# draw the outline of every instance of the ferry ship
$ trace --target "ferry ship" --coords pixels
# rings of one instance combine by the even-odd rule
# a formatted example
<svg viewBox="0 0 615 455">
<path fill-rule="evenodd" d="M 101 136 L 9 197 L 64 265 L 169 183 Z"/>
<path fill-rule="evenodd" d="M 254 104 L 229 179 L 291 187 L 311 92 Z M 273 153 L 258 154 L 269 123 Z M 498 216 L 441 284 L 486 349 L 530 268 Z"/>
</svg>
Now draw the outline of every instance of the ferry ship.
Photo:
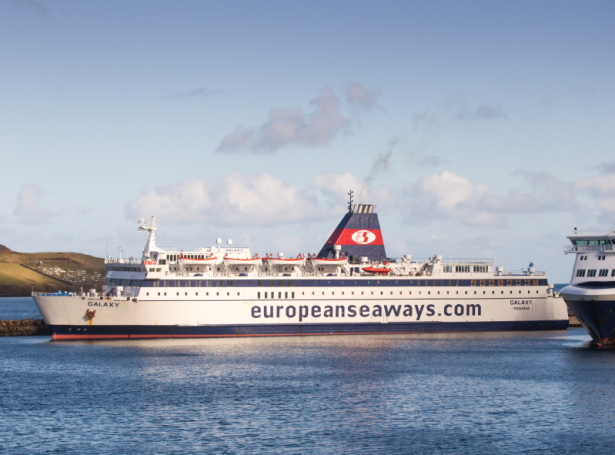
<svg viewBox="0 0 615 455">
<path fill-rule="evenodd" d="M 138 260 L 106 257 L 107 281 L 100 291 L 93 289 L 86 293 L 33 293 L 33 297 L 55 340 L 132 338 L 225 337 L 258 336 L 420 333 L 486 331 L 560 330 L 568 327 L 566 306 L 544 274 L 531 267 L 524 271 L 508 271 L 495 266 L 492 259 L 445 259 L 440 255 L 415 260 L 410 254 L 397 259 L 387 257 L 377 214 L 373 205 L 352 203 L 352 196 L 347 212 L 318 254 L 298 254 L 287 257 L 284 253 L 253 255 L 249 248 L 233 246 L 230 239 L 225 247 L 219 238 L 214 246 L 202 246 L 190 251 L 156 245 L 157 225 L 154 215 L 147 224 L 143 219 L 138 222 L 138 229 L 149 233 L 142 257 Z"/>
<path fill-rule="evenodd" d="M 615 230 L 591 231 L 579 231 L 575 228 L 573 234 L 567 237 L 572 244 L 565 246 L 564 254 L 575 254 L 576 257 L 570 284 L 561 290 L 561 294 L 570 309 L 598 346 L 611 347 L 615 346 Z"/>
</svg>

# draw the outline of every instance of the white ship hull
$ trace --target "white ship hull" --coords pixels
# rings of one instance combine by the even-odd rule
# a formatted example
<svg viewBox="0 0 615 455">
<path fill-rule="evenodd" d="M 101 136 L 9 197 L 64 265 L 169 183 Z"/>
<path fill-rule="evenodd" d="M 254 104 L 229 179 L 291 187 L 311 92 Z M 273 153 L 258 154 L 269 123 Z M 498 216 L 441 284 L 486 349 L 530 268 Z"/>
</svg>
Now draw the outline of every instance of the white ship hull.
<svg viewBox="0 0 615 455">
<path fill-rule="evenodd" d="M 149 288 L 153 295 L 136 298 L 99 298 L 72 296 L 34 296 L 35 301 L 51 330 L 55 340 L 71 339 L 236 336 L 391 333 L 566 329 L 568 322 L 566 307 L 561 298 L 545 295 L 544 291 L 532 288 L 519 291 L 515 289 L 512 294 L 496 296 L 464 294 L 444 299 L 445 288 L 422 288 L 420 297 L 418 291 L 400 291 L 398 287 L 378 289 L 383 295 L 372 297 L 370 288 L 356 288 L 354 297 L 346 290 L 313 291 L 312 287 L 267 291 L 268 298 L 264 299 L 264 288 L 249 290 L 200 288 L 172 289 L 181 296 L 167 297 L 154 295 L 162 288 Z M 412 298 L 398 293 L 414 292 Z M 544 295 L 536 297 L 536 290 Z M 255 298 L 260 291 L 262 299 Z M 447 292 L 459 292 L 457 288 Z M 312 292 L 322 294 L 312 296 Z"/>
</svg>

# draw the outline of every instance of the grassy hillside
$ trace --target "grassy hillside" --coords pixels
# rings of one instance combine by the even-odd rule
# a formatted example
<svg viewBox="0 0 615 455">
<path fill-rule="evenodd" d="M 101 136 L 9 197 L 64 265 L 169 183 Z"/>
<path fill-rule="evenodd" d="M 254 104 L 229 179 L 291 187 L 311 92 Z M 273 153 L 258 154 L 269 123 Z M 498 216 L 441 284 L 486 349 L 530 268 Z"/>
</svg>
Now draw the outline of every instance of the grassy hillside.
<svg viewBox="0 0 615 455">
<path fill-rule="evenodd" d="M 22 253 L 4 250 L 0 252 L 0 295 L 29 295 L 34 284 L 34 291 L 79 290 L 82 286 L 85 290 L 94 287 L 99 289 L 106 275 L 103 259 L 78 253 Z M 38 271 L 28 269 L 22 265 L 34 268 Z M 75 284 L 68 284 L 62 281 L 68 281 Z"/>
</svg>

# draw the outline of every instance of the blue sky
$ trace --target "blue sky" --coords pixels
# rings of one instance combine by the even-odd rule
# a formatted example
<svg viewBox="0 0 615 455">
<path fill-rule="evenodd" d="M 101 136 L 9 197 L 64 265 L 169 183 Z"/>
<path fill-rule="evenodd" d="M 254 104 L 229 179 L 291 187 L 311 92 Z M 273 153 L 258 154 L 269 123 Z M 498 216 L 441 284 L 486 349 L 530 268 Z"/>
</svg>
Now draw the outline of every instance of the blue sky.
<svg viewBox="0 0 615 455">
<path fill-rule="evenodd" d="M 288 255 L 318 251 L 343 214 L 347 190 L 354 189 L 358 202 L 377 204 L 387 251 L 392 256 L 490 257 L 509 269 L 520 269 L 532 261 L 559 283 L 568 280 L 572 263 L 561 251 L 572 228 L 612 228 L 615 221 L 615 156 L 613 152 L 615 41 L 612 27 L 615 5 L 611 2 L 456 2 L 111 2 L 10 0 L 0 3 L 0 141 L 2 171 L 0 209 L 0 243 L 18 251 L 75 251 L 104 256 L 107 231 L 112 255 L 120 246 L 138 256 L 146 239 L 136 231 L 136 219 L 156 214 L 160 222 L 160 242 L 182 248 L 212 244 L 216 237 L 229 238 L 260 253 L 283 251 Z"/>
</svg>

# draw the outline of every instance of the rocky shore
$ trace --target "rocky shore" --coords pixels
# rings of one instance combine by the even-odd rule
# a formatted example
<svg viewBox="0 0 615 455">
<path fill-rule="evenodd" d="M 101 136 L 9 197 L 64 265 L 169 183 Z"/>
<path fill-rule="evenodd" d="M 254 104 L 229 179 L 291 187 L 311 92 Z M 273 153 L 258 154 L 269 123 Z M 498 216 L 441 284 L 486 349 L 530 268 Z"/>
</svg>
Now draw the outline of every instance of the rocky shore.
<svg viewBox="0 0 615 455">
<path fill-rule="evenodd" d="M 4 320 L 0 321 L 0 336 L 23 336 L 46 335 L 51 335 L 50 330 L 42 319 L 26 319 L 24 320 Z"/>
</svg>

